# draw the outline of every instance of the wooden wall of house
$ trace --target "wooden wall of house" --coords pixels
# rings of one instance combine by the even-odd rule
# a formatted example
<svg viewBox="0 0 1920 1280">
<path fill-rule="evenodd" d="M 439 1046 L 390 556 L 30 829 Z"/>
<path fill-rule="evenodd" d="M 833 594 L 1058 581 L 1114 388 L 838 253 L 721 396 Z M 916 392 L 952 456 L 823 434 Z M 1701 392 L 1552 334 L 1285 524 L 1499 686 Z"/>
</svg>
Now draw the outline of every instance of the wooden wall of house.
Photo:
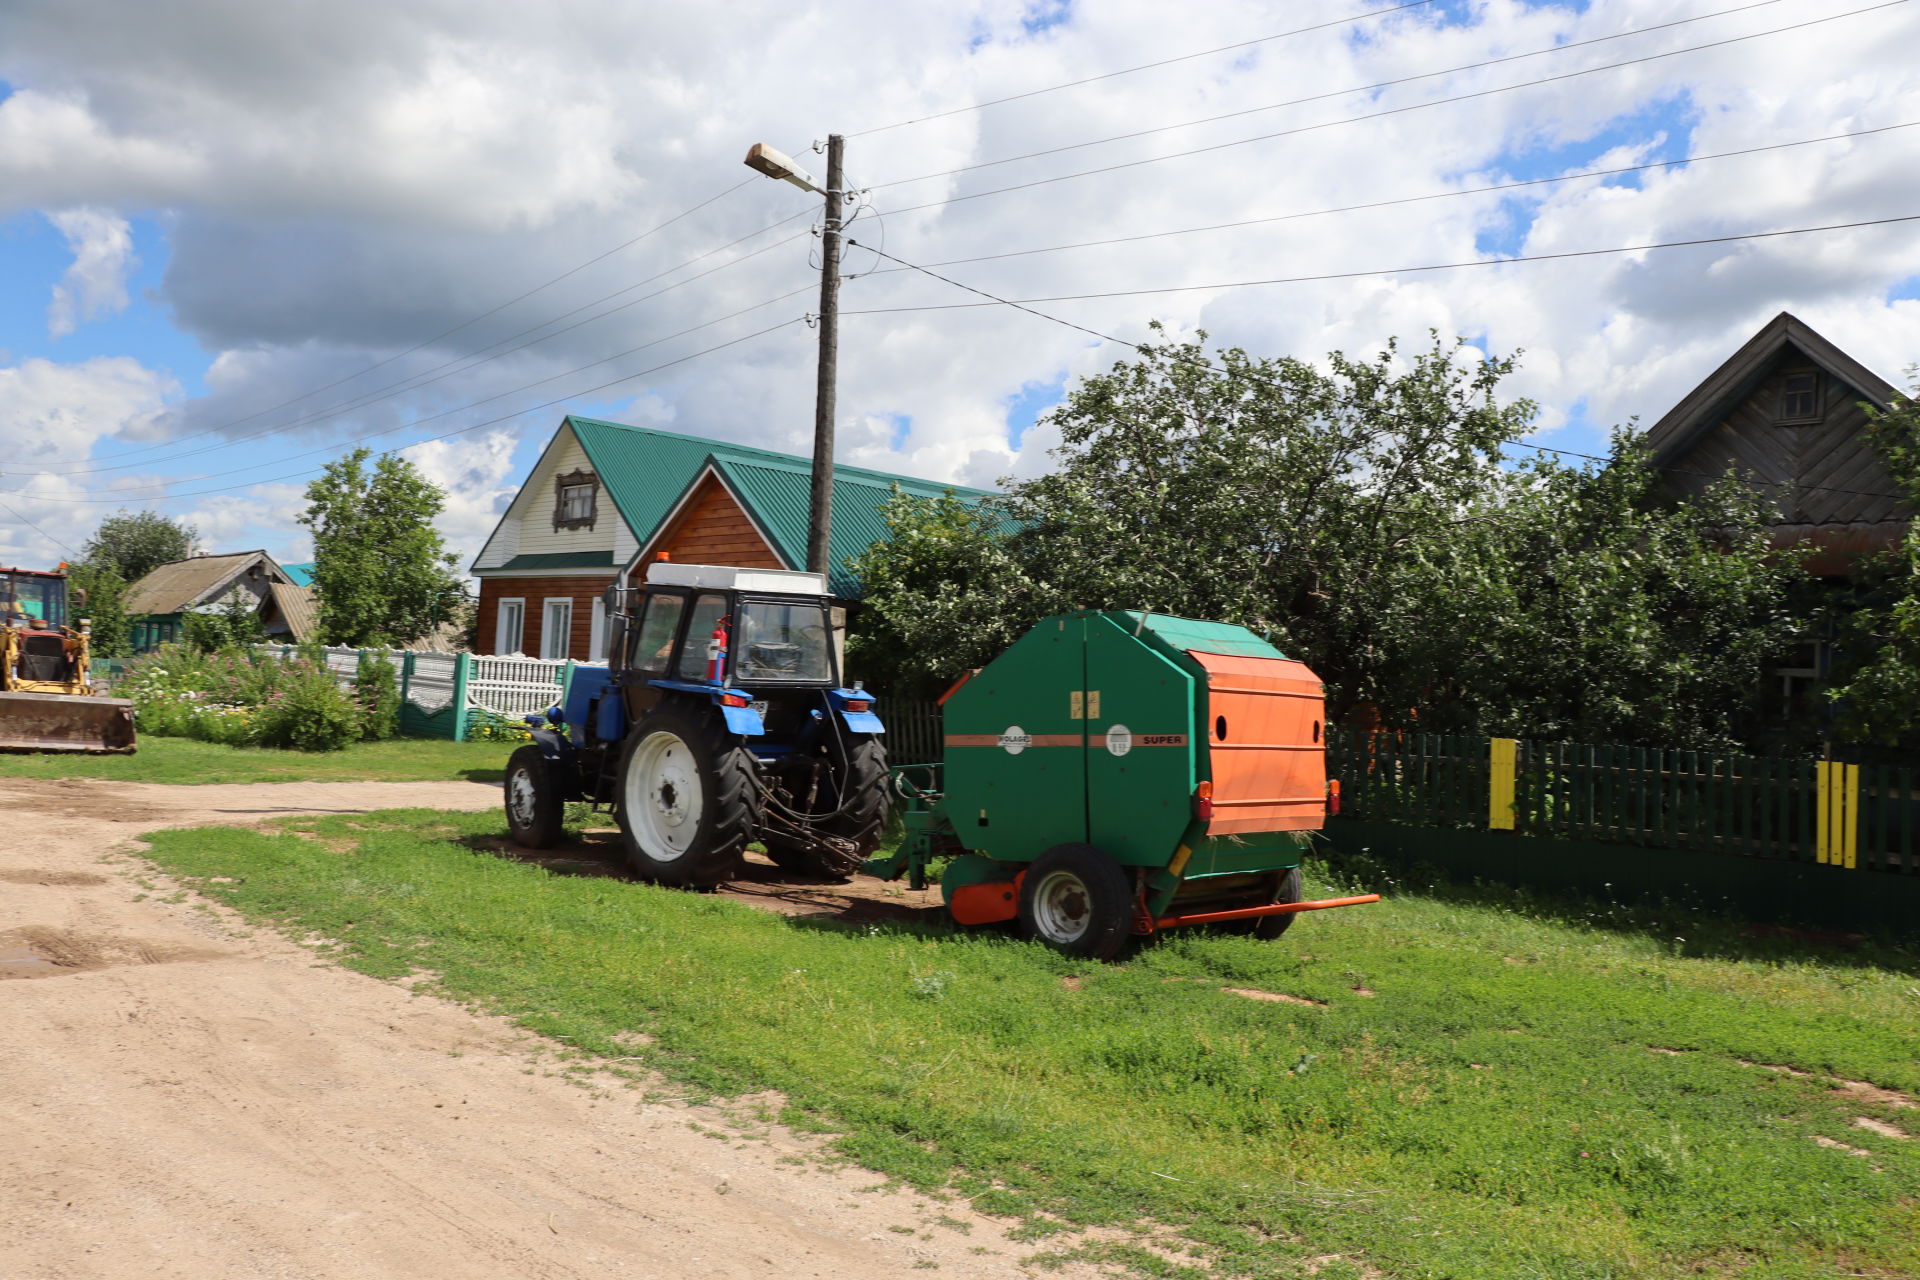
<svg viewBox="0 0 1920 1280">
<path fill-rule="evenodd" d="M 1864 525 L 1911 520 L 1914 510 L 1895 495 L 1895 488 L 1875 452 L 1862 435 L 1867 421 L 1858 391 L 1791 351 L 1783 354 L 1748 396 L 1669 464 L 1668 481 L 1676 492 L 1697 493 L 1731 466 L 1765 483 L 1778 506 L 1781 524 Z M 1818 371 L 1820 418 L 1810 422 L 1784 422 L 1779 419 L 1784 385 L 1790 374 Z"/>
<path fill-rule="evenodd" d="M 654 550 L 667 552 L 674 562 L 750 568 L 787 569 L 732 494 L 724 485 L 710 475 L 703 481 L 680 514 L 657 541 Z"/>
</svg>

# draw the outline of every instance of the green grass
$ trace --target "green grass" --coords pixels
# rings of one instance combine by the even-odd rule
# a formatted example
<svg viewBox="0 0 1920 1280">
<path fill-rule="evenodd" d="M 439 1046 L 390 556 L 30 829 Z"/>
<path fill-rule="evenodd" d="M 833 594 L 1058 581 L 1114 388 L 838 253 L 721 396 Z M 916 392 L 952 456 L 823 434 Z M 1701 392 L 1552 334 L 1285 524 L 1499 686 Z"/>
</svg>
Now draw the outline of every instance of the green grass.
<svg viewBox="0 0 1920 1280">
<path fill-rule="evenodd" d="M 337 752 L 317 753 L 267 748 L 225 746 L 184 738 L 145 736 L 139 740 L 137 752 L 130 756 L 0 753 L 0 778 L 96 778 L 116 781 L 188 784 L 313 781 L 358 781 L 501 780 L 510 744 L 415 738 L 355 744 Z"/>
<path fill-rule="evenodd" d="M 1730 925 L 1483 891 L 1400 893 L 1381 905 L 1308 915 L 1280 942 L 1178 932 L 1110 967 L 1074 962 L 1002 935 L 900 924 L 843 929 L 604 877 L 556 874 L 491 852 L 498 817 L 411 811 L 286 822 L 282 829 L 169 831 L 150 836 L 156 861 L 253 918 L 337 939 L 342 963 L 380 977 L 433 970 L 442 989 L 593 1054 L 643 1059 L 691 1096 L 783 1090 L 790 1122 L 830 1129 L 841 1153 L 906 1184 L 970 1197 L 982 1211 L 1022 1216 L 1034 1250 L 1118 1260 L 1148 1274 L 1318 1275 L 1566 1280 L 1707 1275 L 1774 1279 L 1920 1275 L 1920 1145 L 1851 1126 L 1863 1114 L 1920 1138 L 1920 1114 L 1839 1097 L 1823 1075 L 1920 1092 L 1920 964 L 1904 949 L 1828 957 L 1782 940 L 1744 941 Z M 1318 1007 L 1242 999 L 1225 986 L 1324 1000 Z M 1817 1135 L 1866 1151 L 1865 1158 L 1815 1144 Z"/>
</svg>

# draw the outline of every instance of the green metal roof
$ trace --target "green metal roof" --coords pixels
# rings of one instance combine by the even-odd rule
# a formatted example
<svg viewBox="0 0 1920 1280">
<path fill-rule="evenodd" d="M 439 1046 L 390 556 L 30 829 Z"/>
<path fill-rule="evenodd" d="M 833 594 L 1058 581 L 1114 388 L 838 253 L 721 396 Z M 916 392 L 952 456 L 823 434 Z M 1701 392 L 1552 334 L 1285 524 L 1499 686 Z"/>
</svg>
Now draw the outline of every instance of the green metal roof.
<svg viewBox="0 0 1920 1280">
<path fill-rule="evenodd" d="M 572 568 L 616 568 L 613 550 L 517 555 L 498 568 L 487 570 L 492 574 L 501 574 L 512 571 L 565 569 Z"/>
<path fill-rule="evenodd" d="M 1157 614 L 1143 614 L 1133 611 L 1121 611 L 1114 616 L 1130 629 L 1143 630 L 1156 635 L 1176 650 L 1249 657 L 1285 658 L 1281 651 L 1245 628 L 1234 624 L 1189 619 Z"/>
<path fill-rule="evenodd" d="M 643 546 L 710 462 L 791 566 L 805 566 L 812 464 L 806 458 L 683 434 L 571 416 L 566 420 L 575 432 L 612 500 Z M 964 500 L 991 496 L 991 491 L 939 483 L 841 464 L 835 466 L 830 587 L 838 595 L 858 596 L 860 583 L 845 569 L 846 561 L 889 535 L 879 512 L 896 484 L 907 493 L 929 498 L 950 492 Z M 530 557 L 517 557 L 509 569 Z"/>
</svg>

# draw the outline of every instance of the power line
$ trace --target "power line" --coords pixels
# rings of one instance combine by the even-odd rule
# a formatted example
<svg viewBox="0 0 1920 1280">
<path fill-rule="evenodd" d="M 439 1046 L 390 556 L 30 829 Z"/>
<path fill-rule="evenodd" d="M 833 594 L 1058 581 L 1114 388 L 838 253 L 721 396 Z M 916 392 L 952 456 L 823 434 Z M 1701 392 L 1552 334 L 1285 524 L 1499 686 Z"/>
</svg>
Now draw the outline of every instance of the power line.
<svg viewBox="0 0 1920 1280">
<path fill-rule="evenodd" d="M 1361 212 L 1427 201 L 1493 193 L 1594 178 L 1602 178 L 1868 136 L 1920 126 L 1920 120 L 1793 141 L 1598 170 L 1592 170 L 1481 187 L 1428 193 L 1345 206 L 1252 218 L 1223 223 L 938 261 L 926 265 L 935 267 L 961 265 L 1127 243 L 1345 213 Z M 890 274 L 919 268 L 900 266 L 867 271 L 864 275 Z"/>
<path fill-rule="evenodd" d="M 51 542 L 69 552 L 76 561 L 83 558 L 80 552 L 76 551 L 68 544 L 43 529 L 9 505 L 0 502 L 0 508 Z"/>
<path fill-rule="evenodd" d="M 1286 38 L 1359 22 L 1371 18 L 1423 7 L 1435 0 L 1413 0 L 1404 3 L 1351 16 L 1135 66 L 935 113 L 847 134 L 847 138 L 857 138 L 933 121 L 1110 79 Z"/>
<path fill-rule="evenodd" d="M 705 271 L 507 349 L 480 356 L 485 346 L 382 388 L 377 388 L 357 400 L 343 401 L 316 412 L 217 443 L 170 456 L 166 463 L 230 447 L 362 409 L 397 395 L 413 392 L 452 376 L 537 345 L 565 333 L 736 266 L 808 234 L 802 231 Z M 768 227 L 692 259 L 517 333 L 486 345 L 495 346 L 536 331 L 729 248 L 764 232 Z M 160 464 L 153 460 L 107 464 L 45 474 L 88 475 L 111 471 L 140 469 Z M 451 368 L 469 360 L 462 369 Z"/>
<path fill-rule="evenodd" d="M 433 336 L 356 371 L 310 389 L 279 403 L 232 420 L 136 452 L 164 451 L 184 441 L 220 432 L 294 404 L 392 363 L 488 318 L 673 225 L 754 182 L 750 177 L 709 197 L 639 234 L 533 287 Z"/>
<path fill-rule="evenodd" d="M 844 315 L 866 315 L 981 308 L 1000 304 L 1022 306 L 1026 304 L 1105 299 L 1208 291 L 1222 289 L 1319 282 L 1389 275 L 1406 275 L 1477 267 L 1576 259 L 1684 247 L 1758 240 L 1916 221 L 1920 221 L 1920 213 L 1827 225 L 1575 251 L 1472 260 L 1392 268 L 1326 273 L 1292 277 L 1246 280 L 1069 295 L 1057 295 L 1009 300 L 948 280 L 949 284 L 981 294 L 992 301 L 973 303 L 930 304 L 845 311 Z M 926 269 L 892 258 L 927 274 Z M 879 254 L 872 246 L 857 246 Z"/>
<path fill-rule="evenodd" d="M 1130 140 L 1349 95 L 1369 92 L 1551 54 L 1555 54 L 1779 4 L 1784 0 L 1756 0 L 1734 7 L 1583 40 L 1564 43 L 1444 69 L 1335 90 L 1201 118 L 1021 154 L 878 184 L 875 189 L 919 182 L 1115 142 Z"/>
<path fill-rule="evenodd" d="M 1008 299 L 868 246 L 861 246 L 908 269 L 988 300 L 978 304 L 963 304 L 967 306 L 1004 305 L 1061 326 L 1132 349 L 1143 355 L 1153 354 L 1150 347 L 1037 310 L 1025 300 Z M 1763 485 L 1803 492 L 1825 492 L 1905 501 L 1905 495 L 1880 493 L 1817 485 L 1800 485 L 1792 482 L 1760 481 Z M 1610 464 L 1611 458 L 1520 441 L 1514 441 L 1511 446 Z M 1209 363 L 1182 362 L 1215 376 L 1232 377 L 1232 372 L 1217 369 Z M 1659 471 L 1715 480 L 1718 476 L 1671 467 L 1660 467 Z M 1920 219 L 1920 214 L 1910 218 L 1890 219 L 1881 221 L 1907 221 Z M 1762 234 L 1798 234 L 1798 232 L 1778 232 Z M 1270 386 L 1263 379 L 1249 378 Z M 864 314 L 857 311 L 842 314 Z"/>
<path fill-rule="evenodd" d="M 1062 174 L 936 200 L 891 211 L 894 215 L 915 212 L 1168 161 L 1217 152 L 1261 142 L 1468 101 L 1525 89 L 1795 31 L 1904 4 L 1910 0 L 1883 0 L 1873 5 L 1786 26 L 1514 84 L 1271 132 L 1246 138 Z"/>
<path fill-rule="evenodd" d="M 410 428 L 424 422 L 472 409 L 621 358 L 810 291 L 814 286 L 810 285 L 662 337 L 608 357 L 491 396 L 383 430 L 287 456 L 262 465 L 276 465 L 292 459 L 326 453 Z M 442 439 L 553 406 L 576 397 L 590 394 L 747 340 L 743 337 L 603 383 L 450 432 L 403 445 L 402 449 Z M 243 489 L 291 478 L 284 476 L 259 479 L 213 489 L 135 497 L 132 501 L 163 501 L 175 498 Z M 49 498 L 43 500 L 81 504 L 126 501 L 131 490 L 122 490 L 108 498 Z M 168 488 L 184 481 L 169 481 L 143 488 Z M 783 321 L 748 337 L 755 337 L 791 322 Z M 310 468 L 293 475 L 307 475 L 321 468 Z M 204 475 L 190 478 L 194 480 L 212 478 Z"/>
</svg>

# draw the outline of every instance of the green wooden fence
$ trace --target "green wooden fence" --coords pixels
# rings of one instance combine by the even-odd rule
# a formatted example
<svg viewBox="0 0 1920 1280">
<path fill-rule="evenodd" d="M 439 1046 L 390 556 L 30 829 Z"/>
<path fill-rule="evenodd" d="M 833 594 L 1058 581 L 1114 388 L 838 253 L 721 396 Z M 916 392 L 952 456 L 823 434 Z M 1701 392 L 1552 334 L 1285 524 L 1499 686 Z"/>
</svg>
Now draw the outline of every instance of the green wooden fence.
<svg viewBox="0 0 1920 1280">
<path fill-rule="evenodd" d="M 1378 731 L 1352 731 L 1329 735 L 1328 772 L 1341 783 L 1343 815 L 1435 826 L 1510 829 L 1521 834 L 1710 852 L 1904 874 L 1920 874 L 1914 846 L 1920 837 L 1920 801 L 1915 768 L 1768 757 L 1718 756 L 1698 752 Z"/>
</svg>

